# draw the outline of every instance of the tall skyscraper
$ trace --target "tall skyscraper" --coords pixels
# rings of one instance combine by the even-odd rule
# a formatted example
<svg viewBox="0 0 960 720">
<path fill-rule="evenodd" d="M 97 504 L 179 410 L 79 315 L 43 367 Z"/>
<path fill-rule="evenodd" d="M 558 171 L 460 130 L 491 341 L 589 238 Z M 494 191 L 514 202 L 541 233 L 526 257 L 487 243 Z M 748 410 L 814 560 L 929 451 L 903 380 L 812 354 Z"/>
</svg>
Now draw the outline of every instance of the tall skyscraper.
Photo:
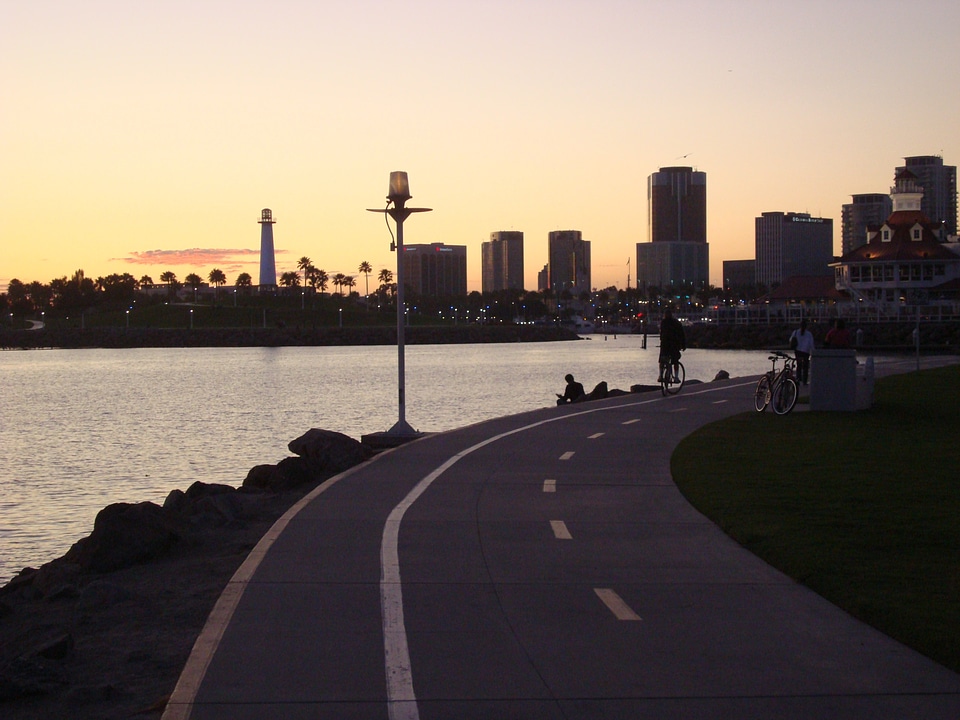
<svg viewBox="0 0 960 720">
<path fill-rule="evenodd" d="M 856 194 L 852 196 L 852 202 L 842 206 L 842 255 L 867 243 L 867 227 L 881 225 L 892 211 L 890 195 L 881 193 L 871 193 L 869 194 Z"/>
<path fill-rule="evenodd" d="M 263 209 L 259 223 L 261 227 L 260 265 L 259 286 L 263 288 L 276 287 L 277 281 L 273 232 L 272 226 L 275 222 L 270 209 Z"/>
<path fill-rule="evenodd" d="M 916 177 L 919 184 L 923 189 L 923 198 L 921 204 L 921 210 L 931 223 L 938 224 L 943 222 L 949 234 L 957 234 L 957 167 L 944 165 L 943 159 L 938 156 L 915 156 L 905 158 L 905 165 L 897 167 L 896 174 L 905 169 L 911 171 Z"/>
<path fill-rule="evenodd" d="M 500 231 L 491 233 L 490 241 L 482 243 L 482 292 L 490 292 L 511 289 L 524 290 L 523 231 Z"/>
<path fill-rule="evenodd" d="M 781 283 L 789 277 L 802 276 L 819 276 L 832 275 L 830 264 L 833 260 L 833 220 L 828 218 L 816 218 L 806 213 L 764 212 L 761 217 L 755 219 L 756 281 L 770 288 Z"/>
<path fill-rule="evenodd" d="M 637 244 L 637 286 L 642 289 L 651 286 L 663 288 L 676 285 L 706 286 L 709 276 L 709 251 L 706 236 L 706 174 L 689 167 L 664 167 L 648 177 L 648 228 L 649 242 Z"/>
<path fill-rule="evenodd" d="M 418 295 L 435 297 L 467 295 L 467 246 L 449 246 L 442 243 L 404 245 L 400 260 L 403 264 L 403 275 L 406 288 Z"/>
<path fill-rule="evenodd" d="M 591 291 L 591 243 L 582 239 L 582 231 L 565 230 L 563 231 L 551 231 L 548 235 L 549 288 L 558 295 L 566 290 L 575 296 L 585 291 Z"/>
</svg>

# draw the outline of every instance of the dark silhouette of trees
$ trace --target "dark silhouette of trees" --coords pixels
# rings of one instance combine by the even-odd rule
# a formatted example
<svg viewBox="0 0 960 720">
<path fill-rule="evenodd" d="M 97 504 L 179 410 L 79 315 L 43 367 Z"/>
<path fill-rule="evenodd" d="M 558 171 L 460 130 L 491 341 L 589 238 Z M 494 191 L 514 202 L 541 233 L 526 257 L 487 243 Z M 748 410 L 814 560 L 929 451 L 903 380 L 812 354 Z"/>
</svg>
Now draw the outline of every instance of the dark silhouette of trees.
<svg viewBox="0 0 960 720">
<path fill-rule="evenodd" d="M 369 296 L 369 276 L 372 272 L 372 267 L 368 261 L 362 261 L 358 268 L 358 272 L 364 275 L 365 279 L 365 296 Z"/>
<path fill-rule="evenodd" d="M 281 274 L 279 281 L 279 285 L 283 287 L 300 287 L 300 275 L 295 271 L 288 271 Z"/>
</svg>

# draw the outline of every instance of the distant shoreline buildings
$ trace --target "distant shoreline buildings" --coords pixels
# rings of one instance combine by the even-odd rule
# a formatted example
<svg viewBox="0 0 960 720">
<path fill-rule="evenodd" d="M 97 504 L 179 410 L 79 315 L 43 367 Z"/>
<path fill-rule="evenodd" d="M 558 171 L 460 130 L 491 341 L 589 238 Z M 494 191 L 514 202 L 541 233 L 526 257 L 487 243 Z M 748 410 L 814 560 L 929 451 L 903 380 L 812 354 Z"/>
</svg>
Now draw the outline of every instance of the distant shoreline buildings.
<svg viewBox="0 0 960 720">
<path fill-rule="evenodd" d="M 847 271 L 836 274 L 837 288 L 863 282 L 865 277 L 845 262 L 850 254 L 875 241 L 877 229 L 896 214 L 894 193 L 855 193 L 841 208 L 841 256 L 833 255 L 834 219 L 797 212 L 765 211 L 755 218 L 754 258 L 722 262 L 722 285 L 725 290 L 758 289 L 772 290 L 793 278 L 830 278 L 841 264 Z M 636 286 L 639 290 L 679 288 L 698 289 L 709 287 L 709 245 L 707 241 L 707 173 L 685 166 L 662 167 L 647 177 L 648 240 L 635 244 Z M 905 171 L 913 175 L 913 194 L 919 193 L 919 211 L 930 224 L 928 229 L 954 252 L 957 229 L 957 172 L 939 156 L 908 156 L 895 172 L 899 183 Z M 405 244 L 403 256 L 405 282 L 412 292 L 427 296 L 467 296 L 467 246 L 436 243 L 427 245 Z M 547 262 L 537 276 L 536 289 L 577 299 L 597 289 L 592 286 L 592 246 L 580 230 L 558 230 L 547 233 Z M 483 292 L 524 291 L 525 241 L 524 231 L 496 230 L 481 245 L 481 287 Z M 260 290 L 277 288 L 272 210 L 261 210 Z"/>
<path fill-rule="evenodd" d="M 808 293 L 813 286 L 828 287 L 836 291 L 852 292 L 873 301 L 898 301 L 911 293 L 898 293 L 894 287 L 902 275 L 891 264 L 880 270 L 870 269 L 870 282 L 874 281 L 873 272 L 879 272 L 884 292 L 860 293 L 867 288 L 860 262 L 869 260 L 870 251 L 857 252 L 875 241 L 882 226 L 890 233 L 902 217 L 905 193 L 917 205 L 911 212 L 920 213 L 910 221 L 922 217 L 926 234 L 932 233 L 945 255 L 937 253 L 944 262 L 952 257 L 960 258 L 960 248 L 956 241 L 957 215 L 957 195 L 956 166 L 945 165 L 940 156 L 910 156 L 894 171 L 898 184 L 888 194 L 876 193 L 853 194 L 852 201 L 841 207 L 841 256 L 833 256 L 832 218 L 812 218 L 807 214 L 766 212 L 756 219 L 755 238 L 755 259 L 723 261 L 723 287 L 729 291 L 739 291 L 749 288 L 776 292 L 777 288 L 791 280 L 803 279 L 808 282 L 793 282 L 793 287 L 805 287 Z M 903 267 L 905 277 L 916 271 L 931 282 L 942 269 L 941 279 L 949 274 L 945 268 L 933 262 L 928 269 L 917 270 L 918 266 Z M 810 284 L 809 279 L 834 277 L 835 282 Z M 748 282 L 752 262 L 753 278 Z M 911 182 L 909 192 L 905 189 L 907 181 Z M 787 297 L 789 290 L 778 294 Z M 918 287 L 902 287 L 913 291 Z"/>
</svg>

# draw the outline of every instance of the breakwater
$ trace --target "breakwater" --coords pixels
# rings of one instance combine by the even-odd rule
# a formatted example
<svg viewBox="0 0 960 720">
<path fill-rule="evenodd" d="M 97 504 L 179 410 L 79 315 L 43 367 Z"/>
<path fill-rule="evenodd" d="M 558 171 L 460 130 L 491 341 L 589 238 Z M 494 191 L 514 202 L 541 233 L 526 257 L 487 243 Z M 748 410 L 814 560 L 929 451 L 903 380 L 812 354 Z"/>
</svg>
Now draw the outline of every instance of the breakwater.
<svg viewBox="0 0 960 720">
<path fill-rule="evenodd" d="M 687 345 L 692 348 L 709 349 L 753 350 L 786 348 L 796 324 L 694 324 L 686 327 Z M 858 329 L 862 331 L 860 348 L 867 352 L 886 352 L 913 351 L 915 344 L 913 333 L 917 326 L 915 322 L 858 324 L 848 321 L 848 327 L 854 340 Z M 926 353 L 955 353 L 960 351 L 960 322 L 939 323 L 922 321 L 919 325 L 921 350 Z M 819 348 L 830 327 L 828 323 L 812 323 L 808 326 L 814 337 Z"/>
</svg>

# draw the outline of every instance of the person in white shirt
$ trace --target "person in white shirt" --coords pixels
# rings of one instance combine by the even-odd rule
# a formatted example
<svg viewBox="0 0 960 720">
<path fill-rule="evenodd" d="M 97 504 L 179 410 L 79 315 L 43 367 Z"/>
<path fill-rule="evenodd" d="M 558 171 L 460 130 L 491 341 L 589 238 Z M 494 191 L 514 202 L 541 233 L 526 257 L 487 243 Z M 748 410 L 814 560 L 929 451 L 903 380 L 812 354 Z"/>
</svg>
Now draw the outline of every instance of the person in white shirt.
<svg viewBox="0 0 960 720">
<path fill-rule="evenodd" d="M 790 347 L 795 350 L 797 363 L 797 380 L 804 385 L 808 385 L 810 361 L 810 356 L 814 348 L 814 339 L 813 335 L 807 328 L 807 320 L 803 318 L 799 328 L 793 331 L 790 338 Z"/>
</svg>

